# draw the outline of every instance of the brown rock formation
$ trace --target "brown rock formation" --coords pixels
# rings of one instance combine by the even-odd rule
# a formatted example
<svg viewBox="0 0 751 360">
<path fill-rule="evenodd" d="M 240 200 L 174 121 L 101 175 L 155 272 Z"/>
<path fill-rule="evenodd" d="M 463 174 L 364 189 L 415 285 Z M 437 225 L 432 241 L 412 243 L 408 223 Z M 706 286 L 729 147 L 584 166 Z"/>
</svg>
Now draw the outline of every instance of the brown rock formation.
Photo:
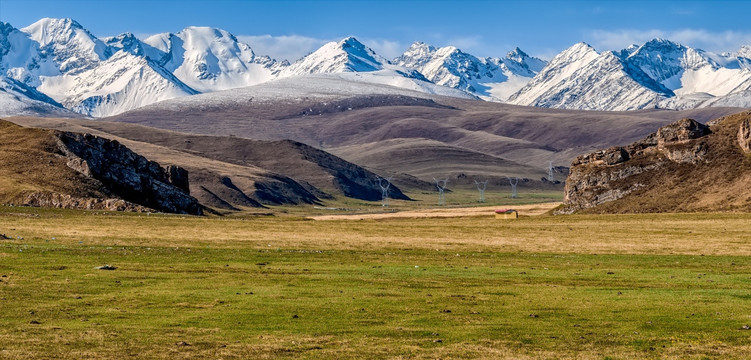
<svg viewBox="0 0 751 360">
<path fill-rule="evenodd" d="M 148 160 L 115 141 L 86 134 L 24 128 L 0 119 L 0 203 L 44 207 L 130 211 L 157 211 L 201 215 L 203 208 L 188 192 L 187 171 L 176 167 L 164 169 L 157 163 Z"/>
<path fill-rule="evenodd" d="M 117 142 L 88 134 L 64 132 L 54 132 L 58 140 L 58 149 L 68 160 L 67 165 L 82 174 L 99 180 L 112 192 L 125 200 L 161 211 L 174 213 L 201 214 L 202 208 L 195 198 L 189 195 L 188 173 L 184 169 L 174 166 L 163 168 L 156 162 L 150 161 Z"/>
<path fill-rule="evenodd" d="M 663 127 L 644 139 L 624 147 L 616 147 L 580 156 L 574 160 L 566 183 L 564 205 L 559 213 L 570 213 L 583 210 L 590 212 L 651 212 L 717 210 L 751 210 L 751 193 L 748 189 L 748 184 L 751 179 L 751 162 L 745 160 L 745 153 L 751 129 L 751 112 L 745 112 L 713 121 L 710 127 L 689 119 L 683 119 Z"/>
<path fill-rule="evenodd" d="M 751 153 L 751 119 L 745 119 L 740 124 L 738 133 L 737 137 L 739 145 L 745 153 Z"/>
</svg>

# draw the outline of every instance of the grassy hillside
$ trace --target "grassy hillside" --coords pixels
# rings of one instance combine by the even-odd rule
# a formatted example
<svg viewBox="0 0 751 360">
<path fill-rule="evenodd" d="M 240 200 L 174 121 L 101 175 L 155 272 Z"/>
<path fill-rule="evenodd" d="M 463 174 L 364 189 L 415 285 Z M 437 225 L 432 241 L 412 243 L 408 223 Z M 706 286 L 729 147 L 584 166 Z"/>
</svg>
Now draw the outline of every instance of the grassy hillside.
<svg viewBox="0 0 751 360">
<path fill-rule="evenodd" d="M 433 177 L 442 178 L 463 173 L 470 176 L 475 175 L 483 178 L 493 175 L 497 177 L 506 175 L 532 178 L 537 179 L 545 175 L 545 170 L 521 164 L 483 153 L 479 153 L 462 147 L 448 145 L 439 141 L 424 139 L 408 139 L 400 138 L 371 143 L 334 148 L 330 149 L 332 153 L 362 165 L 377 169 L 388 169 L 393 172 L 409 174 L 429 182 Z"/>
</svg>

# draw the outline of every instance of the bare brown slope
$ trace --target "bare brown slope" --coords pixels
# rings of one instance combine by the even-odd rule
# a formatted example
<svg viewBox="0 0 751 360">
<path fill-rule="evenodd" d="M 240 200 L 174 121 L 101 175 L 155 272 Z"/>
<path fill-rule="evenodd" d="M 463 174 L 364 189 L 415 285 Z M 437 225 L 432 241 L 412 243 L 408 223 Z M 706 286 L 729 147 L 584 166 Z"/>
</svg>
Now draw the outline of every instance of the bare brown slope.
<svg viewBox="0 0 751 360">
<path fill-rule="evenodd" d="M 117 142 L 87 134 L 24 128 L 0 119 L 0 202 L 24 205 L 75 208 L 145 211 L 149 208 L 167 212 L 201 214 L 203 209 L 196 200 L 188 194 L 187 174 L 179 167 L 162 168 L 159 164 L 148 160 Z"/>
<path fill-rule="evenodd" d="M 101 125 L 106 123 L 84 120 L 49 118 L 15 117 L 10 121 L 27 126 L 90 133 L 116 140 L 139 152 L 150 159 L 164 163 L 175 164 L 189 170 L 190 192 L 202 204 L 216 209 L 235 210 L 251 207 L 260 207 L 264 205 L 298 204 L 311 204 L 320 201 L 317 197 L 291 178 L 249 165 L 243 166 L 215 160 L 166 147 L 133 140 L 93 128 L 88 125 Z M 154 129 L 128 124 L 111 124 L 125 135 L 132 133 L 148 132 Z"/>
<path fill-rule="evenodd" d="M 0 203 L 21 203 L 25 196 L 32 192 L 56 192 L 82 198 L 94 198 L 105 197 L 109 195 L 100 182 L 83 175 L 66 166 L 67 159 L 56 154 L 57 148 L 57 140 L 50 130 L 24 128 L 0 119 Z"/>
<path fill-rule="evenodd" d="M 434 140 L 543 169 L 550 160 L 556 165 L 566 166 L 579 154 L 610 146 L 627 144 L 645 136 L 661 126 L 684 117 L 691 117 L 703 122 L 740 110 L 718 108 L 683 111 L 657 110 L 630 112 L 597 112 L 545 109 L 449 98 L 436 98 L 433 103 L 395 101 L 390 106 L 383 96 L 371 96 L 366 98 L 354 97 L 346 101 L 356 102 L 359 107 L 347 111 L 321 112 L 311 116 L 306 111 L 326 106 L 329 101 L 301 100 L 243 104 L 235 100 L 231 106 L 204 109 L 199 104 L 181 103 L 178 107 L 169 101 L 108 118 L 112 121 L 134 123 L 160 128 L 200 134 L 227 135 L 256 139 L 276 140 L 291 139 L 324 149 L 370 143 L 397 138 Z"/>
<path fill-rule="evenodd" d="M 253 166 L 275 172 L 298 180 L 312 192 L 324 195 L 320 190 L 334 194 L 365 200 L 380 200 L 381 194 L 375 185 L 376 175 L 354 164 L 326 152 L 298 142 L 288 140 L 264 141 L 233 137 L 204 136 L 183 134 L 155 129 L 127 128 L 119 124 L 98 122 L 87 126 L 106 132 L 138 141 L 161 146 L 220 161 L 243 166 Z M 390 189 L 390 197 L 397 199 L 409 199 L 396 186 Z"/>
<path fill-rule="evenodd" d="M 339 147 L 328 149 L 334 154 L 371 168 L 378 169 L 385 169 L 393 173 L 408 173 L 428 182 L 434 177 L 440 178 L 453 177 L 462 174 L 472 177 L 476 176 L 483 177 L 493 173 L 496 177 L 515 176 L 537 179 L 546 174 L 544 170 L 520 164 L 494 156 L 447 144 L 440 141 L 414 138 L 409 139 L 399 138 L 364 144 Z"/>
<path fill-rule="evenodd" d="M 170 161 L 185 167 L 191 172 L 191 184 L 209 184 L 194 191 L 202 202 L 210 202 L 214 207 L 229 208 L 225 203 L 243 207 L 243 193 L 254 200 L 266 204 L 295 203 L 309 203 L 317 201 L 317 197 L 325 197 L 333 195 L 342 195 L 367 200 L 378 200 L 382 196 L 374 182 L 375 174 L 335 156 L 303 144 L 291 141 L 258 141 L 234 137 L 203 136 L 186 134 L 129 124 L 95 121 L 61 120 L 26 118 L 18 118 L 12 120 L 35 126 L 62 128 L 73 126 L 100 132 L 121 139 L 131 140 L 129 144 L 156 159 L 164 159 L 166 154 L 171 154 Z M 391 198 L 408 199 L 397 186 L 390 189 Z"/>
<path fill-rule="evenodd" d="M 623 148 L 613 148 L 578 158 L 574 163 L 567 184 L 565 207 L 568 212 L 583 209 L 587 212 L 602 213 L 679 212 L 692 211 L 751 211 L 751 154 L 745 152 L 739 144 L 739 130 L 743 122 L 749 127 L 751 123 L 751 112 L 745 112 L 712 121 L 708 131 L 689 121 L 680 121 L 662 128 L 657 132 L 642 140 Z"/>
</svg>

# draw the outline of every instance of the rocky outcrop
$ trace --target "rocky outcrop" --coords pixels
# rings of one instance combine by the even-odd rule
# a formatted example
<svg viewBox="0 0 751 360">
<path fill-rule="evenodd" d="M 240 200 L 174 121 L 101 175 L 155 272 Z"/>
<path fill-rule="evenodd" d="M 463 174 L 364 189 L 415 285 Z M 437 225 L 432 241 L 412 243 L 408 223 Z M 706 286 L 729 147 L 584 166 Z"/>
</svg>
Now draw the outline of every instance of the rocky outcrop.
<svg viewBox="0 0 751 360">
<path fill-rule="evenodd" d="M 178 166 L 174 165 L 169 165 L 165 168 L 168 182 L 173 185 L 187 193 L 190 193 L 188 171 Z"/>
<path fill-rule="evenodd" d="M 634 192 L 652 185 L 655 177 L 661 170 L 674 164 L 696 165 L 708 161 L 707 156 L 712 148 L 704 138 L 712 133 L 709 127 L 691 119 L 682 119 L 661 128 L 644 139 L 625 147 L 615 147 L 580 156 L 573 161 L 565 187 L 564 206 L 560 213 L 570 213 L 620 199 Z"/>
<path fill-rule="evenodd" d="M 109 199 L 85 197 L 77 197 L 67 194 L 63 194 L 52 192 L 33 192 L 24 195 L 20 203 L 26 206 L 74 209 L 100 210 L 115 211 L 146 212 L 152 212 L 152 209 L 120 199 L 111 198 Z"/>
<path fill-rule="evenodd" d="M 591 213 L 694 212 L 699 211 L 738 211 L 751 212 L 751 193 L 748 189 L 751 182 L 751 163 L 748 150 L 751 128 L 751 110 L 710 121 L 707 127 L 688 118 L 666 126 L 647 137 L 630 145 L 619 148 L 612 148 L 581 156 L 575 160 L 566 183 L 564 206 L 556 212 L 567 213 L 581 211 Z"/>
<path fill-rule="evenodd" d="M 169 166 L 165 169 L 155 162 L 147 160 L 116 141 L 103 138 L 92 135 L 66 132 L 56 132 L 58 143 L 57 152 L 67 158 L 67 166 L 86 176 L 91 177 L 101 182 L 108 191 L 127 202 L 165 212 L 201 215 L 203 209 L 196 199 L 189 195 L 188 172 L 178 166 Z M 38 203 L 51 202 L 65 201 L 57 196 Z M 114 206 L 122 209 L 136 208 L 130 205 Z M 94 202 L 81 207 L 98 206 L 99 202 Z"/>
<path fill-rule="evenodd" d="M 658 146 L 673 145 L 702 137 L 711 133 L 709 126 L 700 123 L 692 119 L 682 119 L 658 129 L 656 135 L 658 142 Z"/>
<path fill-rule="evenodd" d="M 746 154 L 751 153 L 751 119 L 744 119 L 741 123 L 739 127 L 737 138 L 738 143 L 741 148 Z"/>
</svg>

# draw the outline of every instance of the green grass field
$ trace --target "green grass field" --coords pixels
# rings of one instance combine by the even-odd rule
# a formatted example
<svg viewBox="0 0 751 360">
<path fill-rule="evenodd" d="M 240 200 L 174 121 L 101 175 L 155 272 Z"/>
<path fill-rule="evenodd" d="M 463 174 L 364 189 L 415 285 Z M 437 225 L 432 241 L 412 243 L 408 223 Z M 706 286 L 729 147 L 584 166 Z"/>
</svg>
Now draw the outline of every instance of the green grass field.
<svg viewBox="0 0 751 360">
<path fill-rule="evenodd" d="M 0 274 L 0 358 L 161 358 L 222 358 L 226 359 L 333 358 L 433 359 L 438 358 L 574 358 L 578 359 L 671 358 L 709 359 L 747 358 L 751 347 L 751 308 L 751 214 L 697 214 L 553 216 L 523 217 L 514 221 L 500 221 L 490 216 L 352 221 L 311 221 L 295 215 L 236 218 L 208 218 L 0 207 Z M 95 266 L 114 265 L 116 270 L 95 270 Z"/>
</svg>

